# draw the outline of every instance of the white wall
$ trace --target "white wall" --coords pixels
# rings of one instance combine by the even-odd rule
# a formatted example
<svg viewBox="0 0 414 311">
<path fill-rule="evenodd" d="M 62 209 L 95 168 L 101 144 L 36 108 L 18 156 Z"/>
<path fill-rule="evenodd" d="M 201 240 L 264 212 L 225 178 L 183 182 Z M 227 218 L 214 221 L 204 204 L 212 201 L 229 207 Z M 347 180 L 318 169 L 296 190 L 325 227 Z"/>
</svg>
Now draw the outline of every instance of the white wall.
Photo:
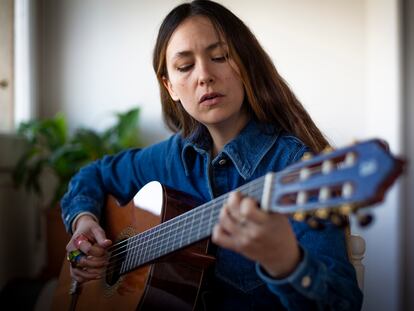
<svg viewBox="0 0 414 311">
<path fill-rule="evenodd" d="M 388 140 L 393 151 L 400 151 L 400 124 L 398 14 L 398 0 L 362 0 L 256 1 L 224 0 L 220 2 L 228 6 L 250 26 L 271 56 L 279 69 L 321 128 L 334 144 L 340 146 L 354 139 L 379 136 Z M 173 6 L 182 1 L 166 0 L 137 1 L 129 0 L 110 1 L 88 0 L 54 1 L 44 0 L 44 28 L 43 75 L 40 107 L 42 115 L 49 116 L 60 110 L 67 114 L 72 127 L 89 126 L 99 129 L 107 125 L 113 112 L 124 110 L 136 105 L 142 107 L 142 130 L 149 142 L 161 139 L 168 135 L 162 124 L 156 79 L 151 66 L 151 55 L 158 26 L 165 15 Z M 378 219 L 373 226 L 361 232 L 367 241 L 365 298 L 364 310 L 398 310 L 399 276 L 399 201 L 397 197 L 398 188 L 394 188 L 386 202 L 374 211 Z"/>
<path fill-rule="evenodd" d="M 403 304 L 406 310 L 414 310 L 414 297 L 412 293 L 414 293 L 414 267 L 412 264 L 414 261 L 414 228 L 412 224 L 414 223 L 414 210 L 411 202 L 414 202 L 414 192 L 411 190 L 414 189 L 414 169 L 412 163 L 414 163 L 414 104 L 413 106 L 414 98 L 414 3 L 410 0 L 403 0 L 401 9 L 403 18 L 403 33 L 402 40 L 404 60 L 403 71 L 404 101 L 404 115 L 403 119 L 404 127 L 404 141 L 403 145 L 409 165 L 407 169 L 406 177 L 404 187 L 404 207 L 402 215 L 402 224 L 404 229 L 402 235 L 403 263 L 404 261 L 402 279 L 403 287 Z"/>
</svg>

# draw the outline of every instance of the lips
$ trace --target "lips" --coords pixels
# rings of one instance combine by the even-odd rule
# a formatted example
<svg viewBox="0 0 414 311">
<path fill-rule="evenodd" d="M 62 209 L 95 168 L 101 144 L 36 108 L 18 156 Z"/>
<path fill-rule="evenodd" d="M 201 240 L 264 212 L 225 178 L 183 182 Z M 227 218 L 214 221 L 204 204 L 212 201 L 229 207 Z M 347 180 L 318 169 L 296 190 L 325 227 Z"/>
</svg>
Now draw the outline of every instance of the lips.
<svg viewBox="0 0 414 311">
<path fill-rule="evenodd" d="M 200 104 L 206 101 L 214 99 L 219 97 L 223 97 L 224 95 L 220 93 L 216 92 L 210 92 L 212 93 L 207 93 L 202 96 L 199 101 Z"/>
</svg>

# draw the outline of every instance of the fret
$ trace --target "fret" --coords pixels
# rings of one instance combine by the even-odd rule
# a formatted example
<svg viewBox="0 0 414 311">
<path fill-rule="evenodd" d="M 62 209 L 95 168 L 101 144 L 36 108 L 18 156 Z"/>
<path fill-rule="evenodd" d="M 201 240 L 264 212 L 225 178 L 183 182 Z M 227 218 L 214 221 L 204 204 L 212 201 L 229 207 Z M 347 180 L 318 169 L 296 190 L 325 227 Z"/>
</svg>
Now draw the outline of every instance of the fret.
<svg viewBox="0 0 414 311">
<path fill-rule="evenodd" d="M 160 239 L 165 236 L 166 237 L 168 238 L 169 235 L 167 230 L 164 226 L 159 232 L 156 238 L 156 240 L 153 246 L 151 257 L 155 257 L 160 255 L 160 250 L 163 245 L 162 246 L 162 241 L 164 240 Z"/>
<path fill-rule="evenodd" d="M 187 234 L 188 236 L 187 240 L 187 244 L 191 243 L 191 234 L 195 219 L 194 218 L 194 214 L 190 214 L 188 218 L 189 218 L 190 227 Z"/>
<path fill-rule="evenodd" d="M 208 231 L 210 231 L 208 226 L 208 222 L 207 219 L 209 219 L 209 209 L 203 209 L 202 216 L 201 214 L 200 220 L 201 218 L 199 226 L 202 228 L 203 228 L 202 233 L 203 236 L 208 235 Z M 203 224 L 207 224 L 207 226 L 203 226 Z M 207 227 L 207 231 L 206 233 L 206 229 Z"/>
<path fill-rule="evenodd" d="M 137 244 L 138 246 L 136 252 L 138 252 L 137 260 L 137 264 L 142 264 L 143 262 L 144 250 L 142 246 L 143 242 L 143 238 L 141 235 L 137 240 Z"/>
<path fill-rule="evenodd" d="M 134 255 L 134 259 L 132 263 L 131 267 L 137 266 L 140 261 L 141 257 L 141 250 L 142 252 L 140 245 L 140 240 L 139 238 L 135 238 L 134 241 L 134 247 L 133 251 Z"/>
<path fill-rule="evenodd" d="M 183 240 L 183 236 L 182 231 L 178 231 L 177 229 L 177 233 L 180 235 L 180 239 L 179 248 L 180 248 L 184 245 Z M 181 221 L 182 222 L 184 222 L 182 221 L 186 219 L 184 218 L 185 219 L 180 219 L 178 223 L 179 225 Z"/>
<path fill-rule="evenodd" d="M 198 224 L 197 228 L 197 232 L 196 239 L 200 239 L 201 235 L 201 230 L 200 232 L 201 226 L 201 224 Z"/>
<path fill-rule="evenodd" d="M 142 255 L 142 261 L 145 262 L 147 261 L 147 255 L 148 251 L 147 247 L 148 241 L 148 235 L 146 235 L 145 237 L 144 235 L 143 244 L 142 242 L 141 246 L 143 250 Z"/>
<path fill-rule="evenodd" d="M 135 239 L 130 239 L 131 243 L 130 244 L 131 246 L 129 250 L 128 251 L 130 254 L 131 260 L 129 261 L 128 268 L 131 267 L 133 267 L 135 264 L 137 256 L 136 255 L 136 250 L 140 248 L 137 247 L 137 240 Z"/>
<path fill-rule="evenodd" d="M 124 259 L 122 260 L 121 269 L 121 273 L 126 272 L 127 270 L 126 260 Z M 117 258 L 122 258 L 122 256 L 119 256 L 119 253 L 116 255 L 120 257 Z"/>
<path fill-rule="evenodd" d="M 207 226 L 207 231 L 210 227 L 212 231 L 213 225 L 216 223 L 217 219 L 215 218 L 213 218 L 214 209 L 209 209 L 209 214 Z M 214 220 L 214 224 L 213 223 Z"/>
<path fill-rule="evenodd" d="M 121 259 L 122 260 L 121 271 L 122 272 L 127 270 L 128 268 L 126 260 L 126 257 L 128 253 L 127 247 L 128 245 L 128 241 L 124 248 L 126 249 L 124 250 L 123 250 L 116 255 L 118 256 L 117 260 Z M 125 256 L 121 256 L 124 255 L 124 252 L 126 252 Z"/>
<path fill-rule="evenodd" d="M 125 263 L 125 267 L 128 268 L 131 266 L 131 260 L 133 256 L 133 254 L 131 250 L 131 240 L 128 240 L 126 248 L 126 254 Z"/>
<path fill-rule="evenodd" d="M 126 255 L 127 261 L 126 259 L 125 269 L 129 271 L 130 267 L 134 265 L 134 263 L 136 256 L 135 252 L 134 252 L 136 249 L 134 245 L 135 245 L 135 240 L 133 239 L 129 239 L 128 238 L 126 247 L 124 251 L 128 252 L 127 253 Z M 128 259 L 131 258 L 132 258 L 132 260 Z"/>
<path fill-rule="evenodd" d="M 170 252 L 171 251 L 174 249 L 174 239 L 173 239 L 171 234 L 170 233 L 167 237 L 167 244 L 166 251 Z"/>
</svg>

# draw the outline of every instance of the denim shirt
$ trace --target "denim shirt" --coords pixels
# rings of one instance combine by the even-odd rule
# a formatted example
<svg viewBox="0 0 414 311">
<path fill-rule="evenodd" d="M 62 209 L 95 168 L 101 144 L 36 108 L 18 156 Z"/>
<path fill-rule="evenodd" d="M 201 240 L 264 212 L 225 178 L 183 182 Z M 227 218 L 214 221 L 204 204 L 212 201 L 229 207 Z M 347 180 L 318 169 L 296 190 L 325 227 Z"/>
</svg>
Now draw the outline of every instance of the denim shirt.
<svg viewBox="0 0 414 311">
<path fill-rule="evenodd" d="M 111 193 L 122 204 L 128 203 L 140 188 L 150 181 L 157 180 L 168 187 L 185 192 L 202 202 L 207 202 L 220 195 L 228 192 L 271 171 L 277 172 L 298 160 L 307 149 L 302 142 L 295 137 L 280 131 L 277 127 L 260 125 L 251 120 L 237 137 L 225 146 L 213 160 L 210 155 L 211 138 L 208 134 L 200 132 L 188 138 L 184 138 L 178 133 L 164 141 L 146 148 L 127 150 L 115 156 L 107 156 L 85 167 L 72 179 L 68 191 L 62 199 L 62 216 L 66 227 L 69 232 L 71 223 L 79 212 L 90 212 L 100 218 L 106 195 Z M 294 272 L 284 279 L 272 279 L 259 265 L 232 251 L 218 247 L 213 282 L 215 290 L 205 292 L 201 295 L 210 310 L 360 310 L 362 302 L 362 294 L 357 284 L 354 268 L 348 261 L 344 231 L 328 223 L 323 230 L 312 230 L 307 224 L 290 220 L 303 254 L 302 260 Z"/>
</svg>

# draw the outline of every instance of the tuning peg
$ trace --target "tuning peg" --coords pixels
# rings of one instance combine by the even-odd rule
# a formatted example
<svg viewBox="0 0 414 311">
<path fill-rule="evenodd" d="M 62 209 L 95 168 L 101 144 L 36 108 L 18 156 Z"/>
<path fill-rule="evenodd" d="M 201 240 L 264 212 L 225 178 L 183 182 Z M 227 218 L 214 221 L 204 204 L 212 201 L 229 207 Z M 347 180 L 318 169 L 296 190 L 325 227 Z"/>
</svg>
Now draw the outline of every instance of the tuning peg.
<svg viewBox="0 0 414 311">
<path fill-rule="evenodd" d="M 353 206 L 349 204 L 345 204 L 343 205 L 338 208 L 338 212 L 342 215 L 350 215 L 354 210 Z"/>
<path fill-rule="evenodd" d="M 324 228 L 325 226 L 321 221 L 314 217 L 311 217 L 307 219 L 307 223 L 312 229 L 319 230 Z"/>
<path fill-rule="evenodd" d="M 346 227 L 344 226 L 348 225 L 348 218 L 345 216 L 339 214 L 333 213 L 330 216 L 330 220 L 335 226 L 340 227 Z"/>
<path fill-rule="evenodd" d="M 344 163 L 345 165 L 345 167 L 350 167 L 354 165 L 355 165 L 356 161 L 356 157 L 357 158 L 355 153 L 353 152 L 348 152 L 345 157 Z"/>
<path fill-rule="evenodd" d="M 354 191 L 354 189 L 353 185 L 349 182 L 345 182 L 342 186 L 341 193 L 342 191 L 342 196 L 345 198 L 349 198 L 353 195 Z"/>
<path fill-rule="evenodd" d="M 322 151 L 322 153 L 327 154 L 327 153 L 331 153 L 334 149 L 330 146 L 329 145 L 325 147 Z"/>
<path fill-rule="evenodd" d="M 358 214 L 357 217 L 358 222 L 361 227 L 364 227 L 369 225 L 373 220 L 373 216 L 370 214 Z"/>
<path fill-rule="evenodd" d="M 305 152 L 302 157 L 301 160 L 304 161 L 310 160 L 313 156 L 311 152 Z"/>
<path fill-rule="evenodd" d="M 325 219 L 329 218 L 329 212 L 327 208 L 320 208 L 315 211 L 315 216 L 321 219 Z"/>
<path fill-rule="evenodd" d="M 307 217 L 305 212 L 303 211 L 298 211 L 293 214 L 293 219 L 300 222 L 304 221 L 306 218 Z"/>
</svg>

